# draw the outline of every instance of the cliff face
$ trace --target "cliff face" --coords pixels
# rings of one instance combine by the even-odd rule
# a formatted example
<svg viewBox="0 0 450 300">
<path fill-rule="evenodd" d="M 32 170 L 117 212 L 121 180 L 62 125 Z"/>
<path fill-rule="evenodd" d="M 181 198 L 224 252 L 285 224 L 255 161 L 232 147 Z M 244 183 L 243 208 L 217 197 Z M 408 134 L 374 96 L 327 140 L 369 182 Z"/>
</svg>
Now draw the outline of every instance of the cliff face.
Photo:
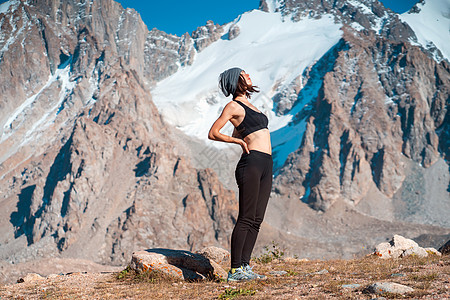
<svg viewBox="0 0 450 300">
<path fill-rule="evenodd" d="M 4 209 L 0 223 L 1 233 L 1 258 L 11 262 L 27 261 L 35 257 L 58 255 L 86 258 L 102 262 L 124 263 L 134 249 L 158 246 L 198 249 L 204 245 L 215 244 L 227 248 L 237 206 L 234 193 L 224 188 L 211 169 L 193 169 L 189 156 L 189 150 L 174 138 L 176 130 L 163 121 L 151 99 L 148 87 L 157 80 L 177 70 L 175 61 L 188 60 L 189 54 L 183 41 L 191 39 L 188 34 L 181 38 L 148 31 L 137 13 L 132 10 L 124 10 L 116 1 L 11 1 L 8 11 L 0 15 L 0 24 L 2 35 L 0 71 L 1 138 L 0 197 Z M 176 45 L 174 57 L 166 57 L 157 50 L 162 48 L 170 52 L 171 38 Z M 158 44 L 158 40 L 164 40 L 166 44 Z M 163 59 L 155 61 L 157 55 Z"/>
<path fill-rule="evenodd" d="M 305 118 L 307 123 L 305 134 L 300 149 L 291 155 L 277 178 L 277 183 L 281 186 L 297 186 L 297 195 L 309 194 L 310 203 L 316 208 L 325 209 L 342 196 L 356 205 L 367 193 L 372 183 L 385 195 L 390 198 L 398 191 L 405 177 L 403 160 L 415 161 L 427 169 L 442 157 L 448 156 L 448 148 L 438 146 L 440 140 L 444 141 L 448 132 L 446 120 L 447 112 L 446 105 L 449 93 L 449 70 L 447 62 L 436 63 L 419 49 L 404 43 L 393 43 L 371 33 L 363 34 L 347 28 L 342 42 L 321 59 L 326 62 L 317 62 L 313 71 L 320 73 L 323 79 L 316 98 L 303 110 L 297 115 L 297 119 Z M 320 68 L 327 63 L 333 64 L 329 71 Z M 286 194 L 292 194 L 294 190 L 290 189 Z M 300 92 L 298 101 L 302 101 Z M 316 79 L 310 75 L 310 80 Z"/>
</svg>

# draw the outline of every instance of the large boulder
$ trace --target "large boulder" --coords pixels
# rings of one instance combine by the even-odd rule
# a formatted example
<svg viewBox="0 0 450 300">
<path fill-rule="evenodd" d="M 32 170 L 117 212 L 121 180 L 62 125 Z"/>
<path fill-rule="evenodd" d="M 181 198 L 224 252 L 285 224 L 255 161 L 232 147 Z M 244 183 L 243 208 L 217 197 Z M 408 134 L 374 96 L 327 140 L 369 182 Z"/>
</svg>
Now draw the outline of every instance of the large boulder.
<svg viewBox="0 0 450 300">
<path fill-rule="evenodd" d="M 144 272 L 159 272 L 170 277 L 185 280 L 199 280 L 208 279 L 212 280 L 217 279 L 226 279 L 227 275 L 226 271 L 214 261 L 202 255 L 183 250 L 177 250 L 156 248 L 143 251 L 138 251 L 133 253 L 130 265 L 131 268 L 139 273 Z"/>
<path fill-rule="evenodd" d="M 436 249 L 432 248 L 423 248 L 419 246 L 416 242 L 410 239 L 405 238 L 399 235 L 394 235 L 393 239 L 389 242 L 380 243 L 377 247 L 376 245 L 375 254 L 384 259 L 392 258 L 396 258 L 403 257 L 411 255 L 416 255 L 420 257 L 427 257 L 431 253 L 438 255 L 442 255 Z"/>
</svg>

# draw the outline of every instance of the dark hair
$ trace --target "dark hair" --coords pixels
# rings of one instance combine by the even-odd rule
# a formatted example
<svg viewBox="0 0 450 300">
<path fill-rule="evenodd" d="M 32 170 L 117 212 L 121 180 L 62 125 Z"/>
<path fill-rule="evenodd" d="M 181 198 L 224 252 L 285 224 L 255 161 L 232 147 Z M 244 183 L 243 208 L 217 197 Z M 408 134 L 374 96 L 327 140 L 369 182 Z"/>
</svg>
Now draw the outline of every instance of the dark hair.
<svg viewBox="0 0 450 300">
<path fill-rule="evenodd" d="M 233 98 L 235 98 L 239 95 L 244 95 L 248 98 L 250 99 L 251 98 L 251 94 L 255 92 L 260 92 L 260 91 L 258 86 L 250 85 L 247 84 L 245 79 L 241 73 L 239 76 L 239 77 L 237 86 L 234 95 L 233 93 Z"/>
</svg>

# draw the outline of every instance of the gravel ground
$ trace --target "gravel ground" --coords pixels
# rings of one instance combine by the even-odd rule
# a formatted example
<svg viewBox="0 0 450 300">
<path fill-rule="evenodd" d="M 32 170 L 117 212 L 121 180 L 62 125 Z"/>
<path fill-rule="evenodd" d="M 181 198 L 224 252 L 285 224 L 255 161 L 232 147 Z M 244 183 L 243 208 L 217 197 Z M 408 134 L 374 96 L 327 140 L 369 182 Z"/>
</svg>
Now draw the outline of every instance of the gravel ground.
<svg viewBox="0 0 450 300">
<path fill-rule="evenodd" d="M 181 282 L 177 280 L 163 279 L 131 272 L 122 272 L 122 278 L 118 278 L 118 273 L 74 273 L 62 275 L 51 275 L 45 278 L 30 279 L 20 283 L 0 286 L 0 299 L 157 299 L 163 297 L 167 299 L 232 299 L 236 297 L 240 299 L 371 299 L 382 296 L 388 299 L 396 298 L 417 299 L 450 299 L 450 256 L 440 257 L 433 255 L 427 258 L 414 257 L 384 260 L 374 256 L 368 256 L 360 259 L 320 261 L 321 260 L 307 261 L 292 259 L 275 259 L 267 263 L 254 263 L 254 270 L 268 276 L 268 280 L 263 280 L 234 284 L 223 282 Z M 415 290 L 404 295 L 392 293 L 374 294 L 368 287 L 377 282 L 388 282 L 402 284 Z"/>
</svg>

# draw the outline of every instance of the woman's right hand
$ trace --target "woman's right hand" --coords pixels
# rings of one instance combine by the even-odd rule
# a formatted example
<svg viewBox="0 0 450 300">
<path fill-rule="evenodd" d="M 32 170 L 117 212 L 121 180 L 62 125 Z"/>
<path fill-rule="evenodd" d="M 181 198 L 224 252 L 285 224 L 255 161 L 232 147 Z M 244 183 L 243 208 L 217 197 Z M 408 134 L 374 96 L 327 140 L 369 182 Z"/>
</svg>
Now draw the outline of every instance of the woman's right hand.
<svg viewBox="0 0 450 300">
<path fill-rule="evenodd" d="M 243 152 L 249 154 L 249 151 L 247 143 L 243 140 L 241 139 L 237 139 L 239 140 L 238 144 L 239 143 L 243 150 Z"/>
</svg>

